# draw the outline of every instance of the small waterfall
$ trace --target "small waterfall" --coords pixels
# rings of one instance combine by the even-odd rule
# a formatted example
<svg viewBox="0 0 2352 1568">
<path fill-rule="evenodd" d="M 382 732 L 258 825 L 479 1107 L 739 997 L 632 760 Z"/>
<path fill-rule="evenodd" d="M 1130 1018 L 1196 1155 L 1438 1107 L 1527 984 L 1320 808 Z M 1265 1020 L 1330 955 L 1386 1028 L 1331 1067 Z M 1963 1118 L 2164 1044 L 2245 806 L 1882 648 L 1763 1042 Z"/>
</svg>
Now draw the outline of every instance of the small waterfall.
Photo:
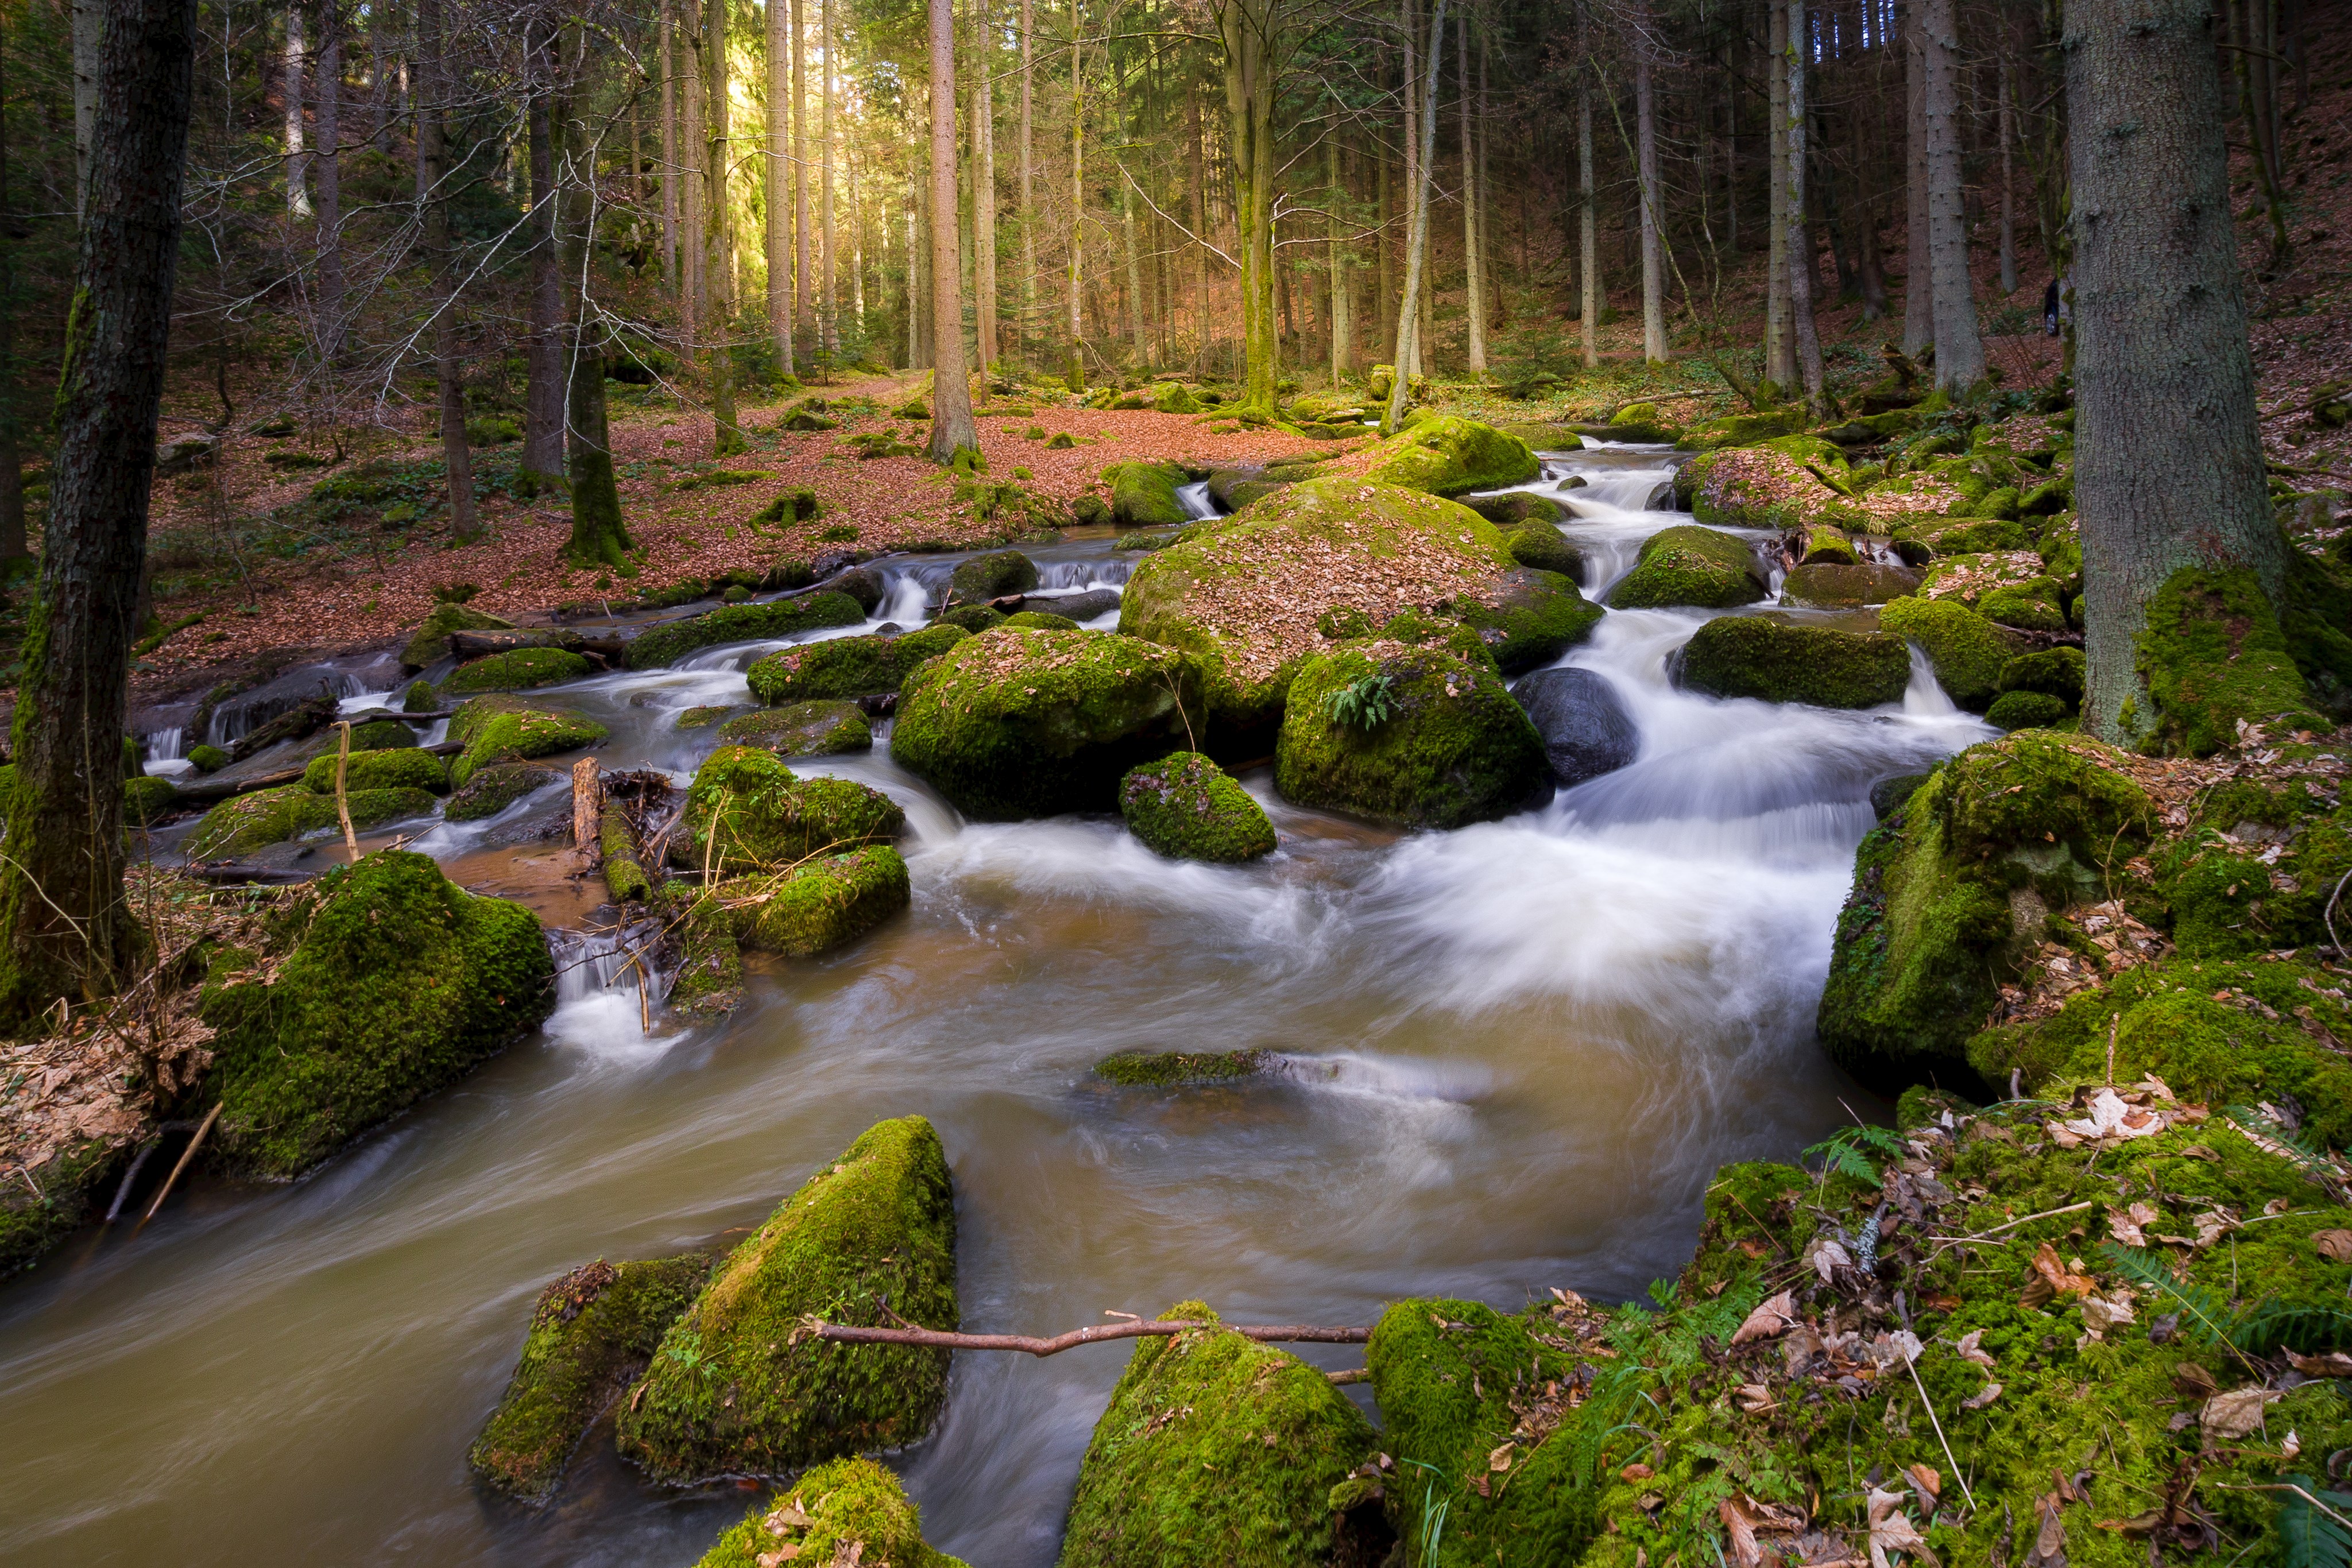
<svg viewBox="0 0 2352 1568">
<path fill-rule="evenodd" d="M 1916 643 L 1909 646 L 1910 664 L 1909 679 L 1903 698 L 1903 710 L 1906 716 L 1919 718 L 1950 720 L 1969 718 L 1948 695 L 1936 677 L 1931 662 Z"/>
<path fill-rule="evenodd" d="M 872 619 L 877 622 L 887 622 L 908 627 L 919 626 L 927 616 L 932 595 L 916 569 L 898 568 L 886 572 L 883 598 L 872 613 Z"/>
<path fill-rule="evenodd" d="M 341 705 L 353 698 L 378 696 L 397 687 L 398 664 L 392 662 L 388 672 L 378 667 L 387 661 L 373 660 L 357 669 L 315 664 L 291 671 L 251 691 L 224 700 L 211 714 L 205 741 L 225 748 L 268 722 L 323 694 L 332 697 Z"/>
<path fill-rule="evenodd" d="M 1198 519 L 1211 518 L 1221 515 L 1210 492 L 1208 482 L 1204 480 L 1177 486 L 1175 493 L 1188 517 Z"/>
<path fill-rule="evenodd" d="M 1082 591 L 1099 588 L 1122 588 L 1135 569 L 1132 559 L 1102 558 L 1039 563 L 1039 589 L 1048 591 Z"/>
<path fill-rule="evenodd" d="M 556 970 L 556 1007 L 544 1027 L 549 1036 L 595 1053 L 628 1053 L 647 1044 L 646 1022 L 667 996 L 667 981 L 655 964 L 651 950 L 660 936 L 660 923 L 644 919 L 610 931 L 551 930 L 546 933 Z"/>
<path fill-rule="evenodd" d="M 143 760 L 149 771 L 153 773 L 158 764 L 180 761 L 183 758 L 184 727 L 174 727 L 144 736 Z"/>
</svg>

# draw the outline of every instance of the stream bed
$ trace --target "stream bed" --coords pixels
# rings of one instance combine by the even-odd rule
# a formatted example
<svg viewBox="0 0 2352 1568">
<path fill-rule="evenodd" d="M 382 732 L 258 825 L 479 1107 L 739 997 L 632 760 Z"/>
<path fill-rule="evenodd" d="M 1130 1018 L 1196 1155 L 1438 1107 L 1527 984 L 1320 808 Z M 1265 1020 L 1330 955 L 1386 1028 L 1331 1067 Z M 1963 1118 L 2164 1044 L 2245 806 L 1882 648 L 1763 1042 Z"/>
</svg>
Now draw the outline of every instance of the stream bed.
<svg viewBox="0 0 2352 1568">
<path fill-rule="evenodd" d="M 194 1182 L 152 1226 L 88 1232 L 0 1294 L 0 1560 L 20 1563 L 690 1565 L 747 1506 L 746 1491 L 667 1495 L 620 1466 L 600 1427 L 553 1506 L 535 1513 L 477 1491 L 464 1454 L 508 1379 L 539 1289 L 579 1262 L 672 1254 L 751 1226 L 873 1121 L 919 1112 L 938 1125 L 956 1179 L 963 1327 L 1044 1334 L 1198 1296 L 1235 1321 L 1367 1323 L 1399 1296 L 1451 1293 L 1512 1308 L 1558 1284 L 1611 1301 L 1635 1296 L 1689 1256 L 1707 1177 L 1723 1161 L 1791 1155 L 1855 1112 L 1877 1116 L 1812 1042 L 1811 1023 L 1873 781 L 1922 768 L 1990 732 L 1944 698 L 1919 660 L 1903 704 L 1856 714 L 1707 698 L 1674 690 L 1664 665 L 1703 612 L 1614 612 L 1564 661 L 1606 676 L 1641 729 L 1639 758 L 1518 817 L 1448 833 L 1402 834 L 1280 803 L 1266 768 L 1243 775 L 1282 833 L 1276 855 L 1244 868 L 1163 862 L 1107 818 L 970 826 L 887 753 L 794 762 L 885 789 L 908 810 L 912 911 L 815 962 L 755 960 L 744 1006 L 720 1024 L 645 1028 L 626 968 L 577 962 L 546 1029 L 291 1186 Z M 960 1355 L 940 1429 L 896 1458 L 933 1544 L 982 1568 L 1050 1565 L 1089 1433 L 1128 1358 L 1123 1343 L 1055 1356 Z M 612 727 L 604 765 L 689 770 L 716 737 L 673 727 L 685 706 L 751 700 L 740 670 L 774 643 L 704 650 L 676 669 L 604 675 L 547 694 Z M 1549 458 L 1539 489 L 1566 480 L 1593 596 L 1665 525 L 1666 454 L 1612 448 Z M 1115 1050 L 1276 1051 L 1268 1079 L 1182 1092 L 1109 1088 L 1088 1069 Z M 1055 587 L 1117 586 L 1131 563 L 1101 538 L 1035 551 Z M 471 885 L 498 857 L 497 821 L 435 827 L 415 841 Z M 875 619 L 911 623 L 944 561 L 905 571 Z M 1307 1347 L 1317 1365 L 1361 1365 L 1361 1346 Z"/>
</svg>

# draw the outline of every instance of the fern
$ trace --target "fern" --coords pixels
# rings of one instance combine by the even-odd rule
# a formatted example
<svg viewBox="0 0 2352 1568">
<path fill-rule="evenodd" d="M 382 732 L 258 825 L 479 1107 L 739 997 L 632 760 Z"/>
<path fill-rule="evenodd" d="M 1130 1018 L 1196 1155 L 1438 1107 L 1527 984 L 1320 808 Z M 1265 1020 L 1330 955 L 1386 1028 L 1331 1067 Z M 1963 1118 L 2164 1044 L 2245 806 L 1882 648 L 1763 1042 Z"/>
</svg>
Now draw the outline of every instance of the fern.
<svg viewBox="0 0 2352 1568">
<path fill-rule="evenodd" d="M 2108 1241 L 2103 1249 L 2116 1269 L 2143 1289 L 2167 1295 L 2179 1304 L 2197 1343 L 2207 1347 L 2224 1346 L 2244 1356 L 2267 1355 L 2284 1344 L 2307 1353 L 2352 1341 L 2352 1309 L 2318 1304 L 2262 1301 L 2243 1309 L 2233 1309 L 2219 1292 L 2200 1284 L 2175 1280 L 2166 1260 L 2145 1250 Z"/>
<path fill-rule="evenodd" d="M 1322 705 L 1325 716 L 1337 725 L 1371 731 L 1393 717 L 1399 710 L 1393 693 L 1394 680 L 1387 674 L 1366 675 L 1328 695 Z"/>
<path fill-rule="evenodd" d="M 2307 1492 L 2338 1513 L 2352 1513 L 2352 1494 L 2325 1490 L 2317 1480 L 2305 1477 L 2286 1477 L 2282 1479 L 2300 1487 L 2303 1492 L 2286 1492 L 2275 1522 L 2283 1549 L 2279 1559 L 2282 1568 L 2344 1568 L 2352 1563 L 2352 1531 L 2315 1506 L 2303 1493 Z"/>
<path fill-rule="evenodd" d="M 2231 1343 L 2248 1354 L 2267 1354 L 2284 1345 L 2307 1354 L 2338 1346 L 2352 1339 L 2352 1311 L 2329 1305 L 2266 1301 L 2251 1307 L 2233 1326 Z"/>
<path fill-rule="evenodd" d="M 1900 1156 L 1906 1147 L 1903 1138 L 1890 1128 L 1858 1124 L 1839 1129 L 1824 1141 L 1803 1151 L 1802 1158 L 1822 1160 L 1824 1175 L 1843 1175 L 1874 1186 L 1883 1186 L 1881 1169 L 1871 1158 L 1872 1154 L 1888 1161 Z"/>
<path fill-rule="evenodd" d="M 2147 1291 L 2167 1295 L 2179 1303 L 2196 1341 L 2206 1347 L 2232 1343 L 2231 1332 L 2238 1316 L 2221 1295 L 2207 1287 L 2174 1279 L 2168 1260 L 2146 1250 L 2109 1241 L 2102 1249 L 2118 1272 Z"/>
</svg>

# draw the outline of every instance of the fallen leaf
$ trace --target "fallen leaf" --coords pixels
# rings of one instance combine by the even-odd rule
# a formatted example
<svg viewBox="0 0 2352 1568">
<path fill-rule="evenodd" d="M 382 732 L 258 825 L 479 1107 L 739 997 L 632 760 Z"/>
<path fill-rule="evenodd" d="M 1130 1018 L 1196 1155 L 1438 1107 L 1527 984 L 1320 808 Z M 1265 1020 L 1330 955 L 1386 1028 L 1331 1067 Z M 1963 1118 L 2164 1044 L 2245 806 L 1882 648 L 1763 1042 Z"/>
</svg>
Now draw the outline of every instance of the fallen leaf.
<svg viewBox="0 0 2352 1568">
<path fill-rule="evenodd" d="M 1491 1451 L 1488 1458 L 1490 1472 L 1501 1472 L 1507 1471 L 1513 1460 L 1514 1448 L 1510 1442 L 1505 1442 Z"/>
<path fill-rule="evenodd" d="M 1979 1346 L 1984 1331 L 1979 1329 L 1970 1331 L 1958 1341 L 1956 1347 L 1957 1352 L 1963 1359 L 1990 1369 L 1995 1365 L 1995 1359 Z"/>
<path fill-rule="evenodd" d="M 2352 1230 L 2336 1228 L 2315 1232 L 2310 1239 L 2314 1247 L 2323 1258 L 2334 1262 L 2352 1262 Z"/>
<path fill-rule="evenodd" d="M 1731 1344 L 1734 1348 L 1748 1343 L 1777 1337 L 1793 1325 L 1797 1320 L 1792 1291 L 1784 1290 L 1758 1305 L 1748 1316 L 1732 1338 Z"/>
<path fill-rule="evenodd" d="M 1768 1385 L 1760 1384 L 1741 1385 L 1738 1391 L 1738 1403 L 1743 1413 L 1757 1414 L 1776 1407 L 1776 1403 Z"/>
<path fill-rule="evenodd" d="M 1653 1478 L 1655 1472 L 1645 1463 L 1636 1461 L 1626 1466 L 1620 1471 L 1621 1479 L 1629 1483 L 1643 1481 Z"/>
<path fill-rule="evenodd" d="M 1979 1394 L 1962 1401 L 1959 1406 L 1963 1410 L 1973 1411 L 1988 1407 L 2002 1394 L 2002 1385 L 1998 1383 L 1990 1383 Z"/>
<path fill-rule="evenodd" d="M 2286 1353 L 2287 1358 L 2295 1370 L 2309 1377 L 2319 1378 L 2352 1378 L 2352 1355 L 2340 1351 L 2331 1352 L 2317 1355 L 2303 1355 L 2290 1349 Z"/>
<path fill-rule="evenodd" d="M 1755 1525 L 1736 1499 L 1727 1499 L 1718 1505 L 1718 1512 L 1731 1544 L 1733 1559 L 1740 1568 L 1761 1568 L 1764 1560 L 1762 1550 L 1756 1538 Z"/>
<path fill-rule="evenodd" d="M 1874 1487 L 1868 1495 L 1869 1558 L 1873 1568 L 1891 1568 L 1888 1552 L 1910 1553 L 1937 1568 L 1940 1568 L 1940 1562 L 1902 1509 L 1903 1494 Z"/>
<path fill-rule="evenodd" d="M 2095 1290 L 2095 1282 L 2090 1279 L 2069 1270 L 2049 1242 L 2040 1243 L 2032 1262 L 2033 1270 L 2048 1282 L 2055 1296 L 2089 1295 Z"/>
<path fill-rule="evenodd" d="M 2110 1235 L 2117 1241 L 2129 1246 L 2139 1247 L 2147 1245 L 2143 1228 L 2161 1218 L 2160 1210 L 2143 1201 L 2134 1203 L 2122 1212 L 2110 1211 L 2108 1218 Z"/>
<path fill-rule="evenodd" d="M 1833 1269 L 1853 1267 L 1853 1257 L 1843 1245 L 1833 1239 L 1818 1236 L 1808 1245 L 1802 1260 L 1813 1268 L 1825 1284 L 1831 1281 Z"/>
<path fill-rule="evenodd" d="M 2084 1298 L 2081 1310 L 2084 1323 L 2095 1333 L 2105 1333 L 2117 1325 L 2134 1322 L 2137 1319 L 2130 1304 L 2126 1301 L 2104 1300 L 2095 1295 Z"/>
<path fill-rule="evenodd" d="M 1940 1498 L 1941 1480 L 1939 1473 L 1934 1468 L 1924 1463 L 1915 1463 L 1907 1468 L 1906 1472 L 1918 1490 L 1922 1493 L 1925 1503 L 1931 1506 Z"/>
<path fill-rule="evenodd" d="M 2199 1415 L 2201 1427 L 2209 1437 L 2227 1440 L 2246 1437 L 2261 1427 L 2267 1404 L 2284 1396 L 2255 1386 L 2216 1395 L 2206 1400 Z"/>
<path fill-rule="evenodd" d="M 2173 1385 L 2184 1396 L 2200 1402 L 2211 1396 L 2219 1387 L 2211 1372 L 2200 1364 L 2189 1361 L 2176 1367 L 2172 1375 Z"/>
</svg>

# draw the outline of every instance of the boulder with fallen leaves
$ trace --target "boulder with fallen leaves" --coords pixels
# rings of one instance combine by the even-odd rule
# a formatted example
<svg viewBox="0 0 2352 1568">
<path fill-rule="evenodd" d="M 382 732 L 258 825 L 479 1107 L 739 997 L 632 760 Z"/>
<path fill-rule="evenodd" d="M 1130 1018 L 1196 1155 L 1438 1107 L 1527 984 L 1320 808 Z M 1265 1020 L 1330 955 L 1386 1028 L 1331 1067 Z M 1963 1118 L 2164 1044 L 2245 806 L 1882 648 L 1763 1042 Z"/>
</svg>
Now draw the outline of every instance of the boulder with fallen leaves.
<svg viewBox="0 0 2352 1568">
<path fill-rule="evenodd" d="M 922 1538 L 919 1511 L 892 1472 L 868 1458 L 836 1459 L 813 1468 L 730 1528 L 700 1560 L 698 1568 L 965 1568 L 961 1562 L 932 1549 Z"/>
</svg>

